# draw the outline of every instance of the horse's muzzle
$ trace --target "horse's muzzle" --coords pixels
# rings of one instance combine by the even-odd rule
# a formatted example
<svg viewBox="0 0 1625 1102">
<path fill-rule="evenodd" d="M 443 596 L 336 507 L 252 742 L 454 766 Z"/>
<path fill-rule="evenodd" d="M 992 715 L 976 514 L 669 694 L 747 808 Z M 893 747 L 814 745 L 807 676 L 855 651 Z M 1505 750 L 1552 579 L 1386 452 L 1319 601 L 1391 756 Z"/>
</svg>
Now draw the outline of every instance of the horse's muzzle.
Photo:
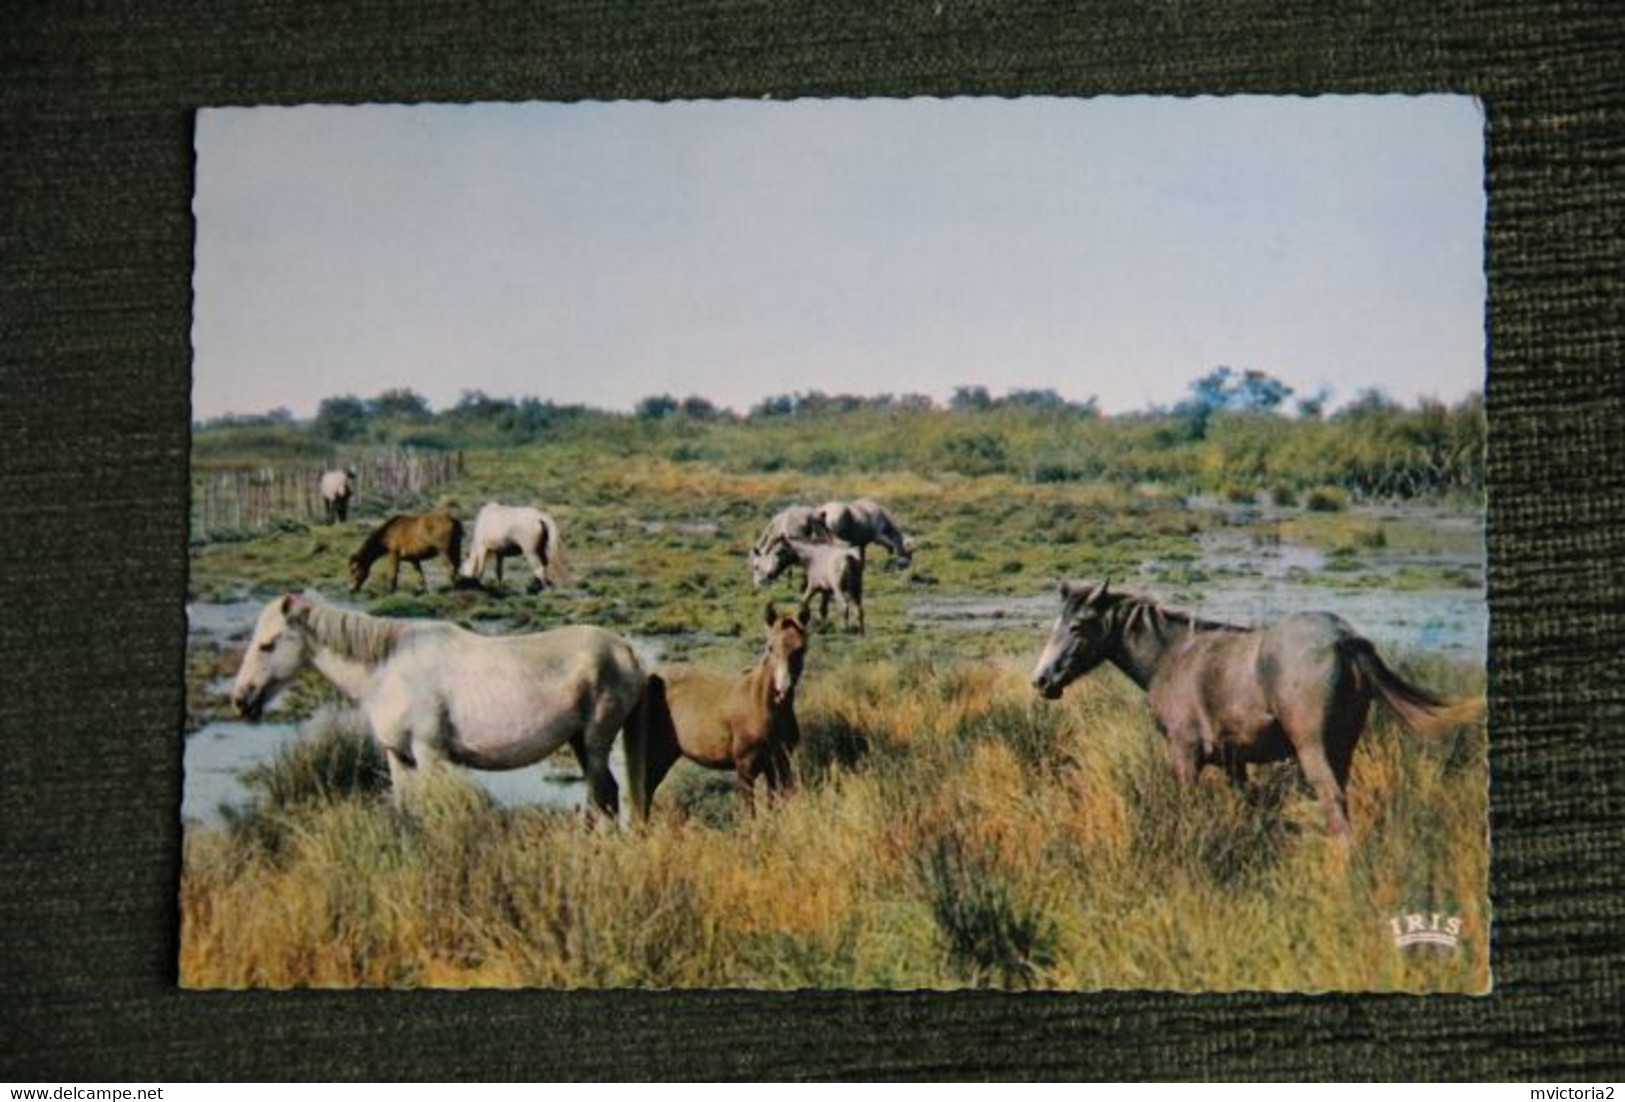
<svg viewBox="0 0 1625 1102">
<path fill-rule="evenodd" d="M 1061 698 L 1063 694 L 1063 688 L 1058 681 L 1042 677 L 1034 679 L 1033 686 L 1045 700 L 1053 701 Z"/>
<path fill-rule="evenodd" d="M 234 697 L 233 702 L 238 713 L 241 717 L 251 722 L 258 721 L 262 716 L 264 709 L 264 694 L 257 692 L 244 693 Z"/>
</svg>

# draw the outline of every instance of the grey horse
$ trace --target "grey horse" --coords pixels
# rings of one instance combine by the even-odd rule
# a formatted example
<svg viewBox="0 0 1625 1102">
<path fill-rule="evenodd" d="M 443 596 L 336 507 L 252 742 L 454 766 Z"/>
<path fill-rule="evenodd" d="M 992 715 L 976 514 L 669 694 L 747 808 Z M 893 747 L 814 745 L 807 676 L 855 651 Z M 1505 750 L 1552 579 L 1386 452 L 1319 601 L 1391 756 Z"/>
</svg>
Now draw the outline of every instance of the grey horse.
<svg viewBox="0 0 1625 1102">
<path fill-rule="evenodd" d="M 1245 785 L 1248 765 L 1294 757 L 1318 798 L 1331 834 L 1344 838 L 1350 834 L 1346 792 L 1352 758 L 1374 695 L 1380 698 L 1412 733 L 1433 734 L 1475 720 L 1483 705 L 1478 699 L 1447 700 L 1402 679 L 1383 662 L 1372 644 L 1338 616 L 1321 612 L 1293 614 L 1264 627 L 1250 628 L 1203 620 L 1189 613 L 1166 608 L 1139 594 L 1109 591 L 1107 583 L 1061 583 L 1061 611 L 1035 669 L 1032 683 L 1047 700 L 1059 698 L 1067 684 L 1108 660 L 1148 693 L 1151 713 L 1167 742 L 1168 757 L 1179 782 L 1191 785 L 1206 764 L 1223 764 L 1233 783 Z"/>
</svg>

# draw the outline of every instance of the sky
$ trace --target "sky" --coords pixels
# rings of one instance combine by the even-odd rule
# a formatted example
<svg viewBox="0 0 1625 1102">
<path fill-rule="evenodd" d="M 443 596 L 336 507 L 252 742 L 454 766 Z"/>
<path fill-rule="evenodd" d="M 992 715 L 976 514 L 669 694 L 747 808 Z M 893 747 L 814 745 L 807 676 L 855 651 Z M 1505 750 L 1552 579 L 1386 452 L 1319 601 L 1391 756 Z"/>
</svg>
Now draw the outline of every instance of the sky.
<svg viewBox="0 0 1625 1102">
<path fill-rule="evenodd" d="M 647 394 L 699 395 L 742 412 L 768 395 L 807 391 L 949 395 L 959 385 L 1050 390 L 1116 412 L 1178 402 L 1194 379 L 1219 365 L 1270 372 L 1304 395 L 1328 388 L 1336 404 L 1371 386 L 1407 403 L 1426 396 L 1452 401 L 1484 385 L 1483 118 L 1477 102 L 1461 96 L 724 101 L 204 109 L 197 117 L 194 417 L 285 409 L 310 417 L 323 397 L 412 388 L 441 410 L 467 390 L 626 410 Z"/>
</svg>

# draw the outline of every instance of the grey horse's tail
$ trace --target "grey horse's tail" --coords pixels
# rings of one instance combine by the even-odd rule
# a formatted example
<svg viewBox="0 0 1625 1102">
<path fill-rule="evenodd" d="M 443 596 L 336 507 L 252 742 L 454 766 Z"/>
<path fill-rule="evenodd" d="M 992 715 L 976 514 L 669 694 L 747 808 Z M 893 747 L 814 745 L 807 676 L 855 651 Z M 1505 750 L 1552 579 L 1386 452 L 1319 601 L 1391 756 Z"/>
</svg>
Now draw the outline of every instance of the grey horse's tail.
<svg viewBox="0 0 1625 1102">
<path fill-rule="evenodd" d="M 678 754 L 676 730 L 667 699 L 665 682 L 657 673 L 649 673 L 641 698 L 628 716 L 625 728 L 625 752 L 628 781 L 636 821 L 643 824 L 648 821 L 654 789 Z"/>
<path fill-rule="evenodd" d="M 1370 642 L 1362 638 L 1355 641 L 1351 656 L 1354 665 L 1362 678 L 1381 698 L 1412 734 L 1434 735 L 1480 719 L 1483 713 L 1483 701 L 1477 697 L 1445 698 L 1405 680 L 1384 662 Z"/>
</svg>

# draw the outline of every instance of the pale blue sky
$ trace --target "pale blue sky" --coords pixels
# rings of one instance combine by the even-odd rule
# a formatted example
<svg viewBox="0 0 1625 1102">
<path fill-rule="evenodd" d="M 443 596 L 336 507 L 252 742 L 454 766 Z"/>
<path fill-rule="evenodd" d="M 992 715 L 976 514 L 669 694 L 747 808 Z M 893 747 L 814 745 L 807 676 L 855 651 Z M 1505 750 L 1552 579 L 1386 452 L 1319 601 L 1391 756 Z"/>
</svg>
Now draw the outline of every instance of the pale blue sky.
<svg viewBox="0 0 1625 1102">
<path fill-rule="evenodd" d="M 1192 379 L 1220 364 L 1271 371 L 1304 393 L 1329 386 L 1341 400 L 1370 385 L 1407 401 L 1426 395 L 1452 400 L 1484 385 L 1482 114 L 1469 97 L 984 99 L 209 109 L 198 114 L 194 415 L 288 408 L 306 417 L 324 396 L 410 386 L 444 409 L 466 388 L 626 409 L 647 393 L 700 394 L 743 411 L 766 395 L 803 390 L 948 394 L 957 384 L 1052 389 L 1115 411 L 1177 401 Z"/>
</svg>

